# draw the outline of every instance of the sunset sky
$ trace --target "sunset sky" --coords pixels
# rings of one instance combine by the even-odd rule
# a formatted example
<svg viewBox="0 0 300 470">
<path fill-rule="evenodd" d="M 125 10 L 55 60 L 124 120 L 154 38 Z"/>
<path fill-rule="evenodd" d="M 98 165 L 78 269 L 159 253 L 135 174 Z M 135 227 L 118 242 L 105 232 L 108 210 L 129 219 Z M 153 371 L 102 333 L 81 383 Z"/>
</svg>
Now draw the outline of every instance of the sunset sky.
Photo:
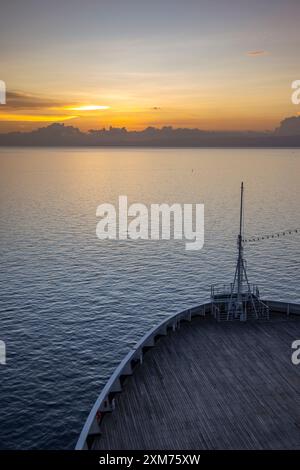
<svg viewBox="0 0 300 470">
<path fill-rule="evenodd" d="M 0 132 L 11 130 L 29 130 L 53 122 L 66 122 L 84 130 L 113 126 L 140 129 L 149 126 L 197 127 L 202 129 L 231 130 L 273 130 L 283 118 L 299 114 L 300 108 L 291 103 L 291 82 L 300 78 L 299 58 L 300 54 L 300 0 L 153 0 L 149 1 L 139 0 L 46 0 L 11 0 L 0 5 L 0 79 L 5 81 L 7 88 L 7 105 L 0 105 Z"/>
</svg>

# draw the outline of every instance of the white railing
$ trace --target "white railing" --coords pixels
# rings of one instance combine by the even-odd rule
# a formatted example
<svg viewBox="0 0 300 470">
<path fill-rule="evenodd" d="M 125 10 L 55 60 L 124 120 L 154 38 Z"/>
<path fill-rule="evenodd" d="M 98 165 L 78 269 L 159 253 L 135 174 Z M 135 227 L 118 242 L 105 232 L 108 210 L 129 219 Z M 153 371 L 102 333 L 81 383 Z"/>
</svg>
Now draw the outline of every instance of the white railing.
<svg viewBox="0 0 300 470">
<path fill-rule="evenodd" d="M 128 353 L 115 370 L 98 397 L 89 414 L 76 445 L 76 450 L 88 450 L 88 439 L 100 434 L 101 430 L 101 419 L 104 413 L 112 411 L 114 407 L 113 402 L 109 396 L 122 391 L 121 377 L 132 375 L 135 362 L 142 363 L 145 350 L 154 346 L 157 338 L 168 334 L 168 330 L 174 331 L 180 327 L 180 321 L 191 321 L 192 317 L 197 316 L 205 316 L 206 313 L 210 313 L 211 303 L 208 302 L 201 305 L 170 316 L 163 320 L 158 326 L 154 327 L 140 339 L 134 347 Z"/>
</svg>

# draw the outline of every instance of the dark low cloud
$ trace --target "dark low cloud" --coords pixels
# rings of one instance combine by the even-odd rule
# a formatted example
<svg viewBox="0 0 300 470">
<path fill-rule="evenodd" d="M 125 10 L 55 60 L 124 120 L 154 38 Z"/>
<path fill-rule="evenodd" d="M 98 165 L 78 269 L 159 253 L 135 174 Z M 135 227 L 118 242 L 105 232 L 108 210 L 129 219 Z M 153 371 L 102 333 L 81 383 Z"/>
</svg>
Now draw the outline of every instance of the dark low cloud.
<svg viewBox="0 0 300 470">
<path fill-rule="evenodd" d="M 178 128 L 167 126 L 160 128 L 149 127 L 140 131 L 128 131 L 124 128 L 115 128 L 92 130 L 86 133 L 75 127 L 57 123 L 28 132 L 13 132 L 5 134 L 0 134 L 0 146 L 34 146 L 115 146 L 184 147 L 224 147 L 228 148 L 251 147 L 269 148 L 274 147 L 295 147 L 300 148 L 300 117 L 291 117 L 283 120 L 274 132 L 251 132 L 233 131 L 229 132 L 211 131 L 204 131 L 200 129 Z"/>
<path fill-rule="evenodd" d="M 20 91 L 7 91 L 6 96 L 6 108 L 8 107 L 12 109 L 18 110 L 27 109 L 48 109 L 54 107 L 58 107 L 63 106 L 62 102 L 58 102 L 57 100 L 51 99 L 47 97 L 42 97 L 38 95 L 31 94 Z"/>
<path fill-rule="evenodd" d="M 294 116 L 283 119 L 280 123 L 280 124 L 278 128 L 276 128 L 275 133 L 276 135 L 285 136 L 300 136 L 300 116 Z"/>
</svg>

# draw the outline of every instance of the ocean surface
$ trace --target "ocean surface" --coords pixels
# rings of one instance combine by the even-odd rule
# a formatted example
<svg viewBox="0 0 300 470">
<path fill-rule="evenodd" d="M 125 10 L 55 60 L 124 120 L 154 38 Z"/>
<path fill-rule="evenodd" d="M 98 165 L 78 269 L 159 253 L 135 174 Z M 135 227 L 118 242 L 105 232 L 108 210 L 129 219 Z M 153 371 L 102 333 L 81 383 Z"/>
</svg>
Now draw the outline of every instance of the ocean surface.
<svg viewBox="0 0 300 470">
<path fill-rule="evenodd" d="M 124 355 L 147 330 L 168 315 L 209 300 L 211 283 L 229 283 L 233 278 L 236 256 L 236 239 L 239 221 L 239 194 L 241 180 L 245 185 L 245 236 L 270 234 L 300 227 L 300 149 L 233 150 L 211 149 L 48 149 L 42 148 L 28 149 L 1 148 L 0 153 L 0 242 L 1 258 L 0 285 L 0 339 L 6 343 L 7 365 L 0 365 L 0 449 L 72 449 L 93 403 L 113 370 Z M 203 250 L 186 252 L 183 240 L 101 241 L 96 237 L 96 207 L 105 202 L 117 204 L 119 195 L 128 195 L 128 203 L 205 203 L 205 240 Z M 250 281 L 259 284 L 262 297 L 300 303 L 300 233 L 245 245 L 245 251 Z"/>
</svg>

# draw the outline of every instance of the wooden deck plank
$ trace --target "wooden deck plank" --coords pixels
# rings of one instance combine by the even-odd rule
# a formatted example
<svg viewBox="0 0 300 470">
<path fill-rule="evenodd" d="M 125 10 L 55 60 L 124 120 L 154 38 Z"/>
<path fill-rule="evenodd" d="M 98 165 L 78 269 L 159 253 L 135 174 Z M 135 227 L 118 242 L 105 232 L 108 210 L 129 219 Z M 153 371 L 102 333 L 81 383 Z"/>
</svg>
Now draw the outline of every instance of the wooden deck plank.
<svg viewBox="0 0 300 470">
<path fill-rule="evenodd" d="M 300 338 L 300 317 L 277 317 L 268 322 L 238 323 L 226 323 L 216 324 L 213 320 L 196 318 L 190 323 L 182 324 L 179 330 L 159 340 L 156 346 L 147 353 L 142 364 L 127 381 L 121 394 L 116 397 L 116 410 L 105 417 L 101 425 L 102 436 L 95 441 L 94 449 L 300 449 L 300 368 L 291 363 L 291 342 Z"/>
</svg>

